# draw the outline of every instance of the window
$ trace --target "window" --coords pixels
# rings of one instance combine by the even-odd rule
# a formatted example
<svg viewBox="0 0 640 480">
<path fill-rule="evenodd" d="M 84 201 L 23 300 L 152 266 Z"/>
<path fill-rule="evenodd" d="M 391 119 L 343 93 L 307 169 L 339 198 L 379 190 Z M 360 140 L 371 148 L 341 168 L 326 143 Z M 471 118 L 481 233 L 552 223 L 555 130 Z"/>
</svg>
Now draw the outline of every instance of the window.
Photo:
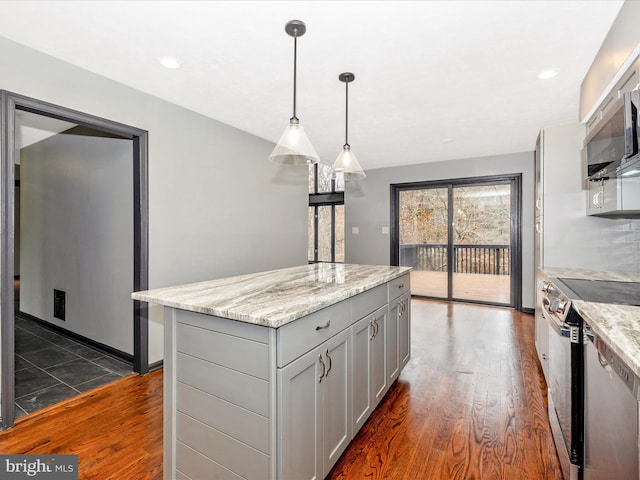
<svg viewBox="0 0 640 480">
<path fill-rule="evenodd" d="M 340 175 L 336 180 L 331 176 L 331 170 L 327 165 L 316 164 L 309 167 L 309 177 L 308 258 L 309 263 L 326 262 L 344 262 L 344 178 Z"/>
</svg>

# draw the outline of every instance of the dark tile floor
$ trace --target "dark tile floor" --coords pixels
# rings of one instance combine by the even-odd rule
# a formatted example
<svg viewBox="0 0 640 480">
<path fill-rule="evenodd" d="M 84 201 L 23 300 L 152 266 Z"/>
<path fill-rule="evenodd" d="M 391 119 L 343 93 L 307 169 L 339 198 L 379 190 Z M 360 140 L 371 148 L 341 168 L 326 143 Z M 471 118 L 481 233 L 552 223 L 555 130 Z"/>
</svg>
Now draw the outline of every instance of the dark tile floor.
<svg viewBox="0 0 640 480">
<path fill-rule="evenodd" d="M 96 349 L 84 345 L 72 339 L 54 332 L 33 321 L 17 316 L 15 320 L 15 393 L 16 419 L 132 373 L 131 365 Z"/>
</svg>

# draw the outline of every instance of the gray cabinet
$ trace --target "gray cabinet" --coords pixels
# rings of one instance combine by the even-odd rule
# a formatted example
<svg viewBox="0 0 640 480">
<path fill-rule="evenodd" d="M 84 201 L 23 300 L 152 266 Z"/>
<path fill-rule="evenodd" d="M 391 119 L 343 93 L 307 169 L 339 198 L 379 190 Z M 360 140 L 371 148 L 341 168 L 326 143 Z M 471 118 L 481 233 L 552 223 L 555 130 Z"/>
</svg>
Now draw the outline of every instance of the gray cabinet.
<svg viewBox="0 0 640 480">
<path fill-rule="evenodd" d="M 353 369 L 352 410 L 353 432 L 357 432 L 364 424 L 373 410 L 372 393 L 371 357 L 372 347 L 371 337 L 373 330 L 370 317 L 366 317 L 355 323 L 351 328 L 353 347 Z"/>
<path fill-rule="evenodd" d="M 588 182 L 587 201 L 587 214 L 596 216 L 613 217 L 619 216 L 623 217 L 627 215 L 636 215 L 640 213 L 640 176 L 631 177 L 611 178 L 603 178 L 598 181 L 592 181 Z"/>
<path fill-rule="evenodd" d="M 536 305 L 535 318 L 535 346 L 545 379 L 549 379 L 548 375 L 549 365 L 549 326 L 545 318 L 542 313 L 544 307 L 541 302 L 543 297 L 539 294 L 537 294 L 537 302 L 540 303 Z"/>
<path fill-rule="evenodd" d="M 388 312 L 386 305 L 373 313 L 358 321 L 351 328 L 351 333 L 353 345 L 353 396 L 352 400 L 353 412 L 353 429 L 354 433 L 360 429 L 382 398 L 388 389 L 388 380 L 386 372 L 387 363 L 386 355 L 388 346 L 386 341 Z"/>
<path fill-rule="evenodd" d="M 278 441 L 279 478 L 304 479 L 323 479 L 351 441 L 351 407 L 350 403 L 351 379 L 350 355 L 351 343 L 350 332 L 345 330 L 286 366 L 278 370 L 278 396 L 280 400 L 278 408 L 278 429 L 280 433 Z"/>
<path fill-rule="evenodd" d="M 400 338 L 401 302 L 399 298 L 390 300 L 388 307 L 387 330 L 387 350 L 386 355 L 388 380 L 390 384 L 398 377 L 401 369 L 400 364 Z"/>
<path fill-rule="evenodd" d="M 411 303 L 411 296 L 409 292 L 407 292 L 399 299 L 398 320 L 398 348 L 400 367 L 398 373 L 398 375 L 410 359 L 411 345 L 411 328 L 410 321 L 411 317 L 410 313 Z"/>
<path fill-rule="evenodd" d="M 389 283 L 389 309 L 387 335 L 387 362 L 388 382 L 391 383 L 399 376 L 401 370 L 408 362 L 410 358 L 410 306 L 409 275 L 402 277 L 394 284 Z"/>
<path fill-rule="evenodd" d="M 386 305 L 373 313 L 371 321 L 372 333 L 371 343 L 372 343 L 371 355 L 372 394 L 373 406 L 375 408 L 384 396 L 388 389 L 389 385 L 387 375 L 386 351 L 387 347 L 387 317 L 388 313 Z"/>
</svg>

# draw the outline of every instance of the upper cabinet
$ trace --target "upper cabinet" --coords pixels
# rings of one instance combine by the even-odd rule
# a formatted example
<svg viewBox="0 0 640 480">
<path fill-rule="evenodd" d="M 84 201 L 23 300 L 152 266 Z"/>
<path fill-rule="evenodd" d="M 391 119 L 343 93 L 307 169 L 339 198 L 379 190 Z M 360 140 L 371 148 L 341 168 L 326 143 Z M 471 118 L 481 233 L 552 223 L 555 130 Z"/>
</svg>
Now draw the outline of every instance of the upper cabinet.
<svg viewBox="0 0 640 480">
<path fill-rule="evenodd" d="M 581 85 L 580 106 L 580 119 L 585 122 L 593 118 L 597 108 L 605 107 L 611 100 L 607 94 L 615 92 L 617 97 L 618 93 L 612 84 L 617 84 L 618 88 L 633 89 L 638 82 L 628 78 L 621 82 L 623 75 L 635 61 L 640 51 L 640 30 L 637 25 L 640 17 L 640 2 L 632 1 L 625 1 L 583 81 Z"/>
<path fill-rule="evenodd" d="M 637 218 L 640 214 L 640 176 L 613 178 L 603 177 L 598 181 L 588 182 L 587 205 L 587 214 L 591 215 L 607 217 L 628 217 Z"/>
</svg>

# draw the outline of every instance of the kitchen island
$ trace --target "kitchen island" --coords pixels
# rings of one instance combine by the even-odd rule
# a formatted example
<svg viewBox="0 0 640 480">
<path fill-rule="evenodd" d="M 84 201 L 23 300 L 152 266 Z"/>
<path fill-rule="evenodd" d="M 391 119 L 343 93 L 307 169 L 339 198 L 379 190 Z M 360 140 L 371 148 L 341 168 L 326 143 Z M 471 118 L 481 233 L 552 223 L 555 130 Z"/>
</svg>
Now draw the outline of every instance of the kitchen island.
<svg viewBox="0 0 640 480">
<path fill-rule="evenodd" d="M 131 298 L 165 306 L 164 405 L 164 477 L 180 479 L 197 478 L 298 479 L 324 478 L 398 376 L 410 357 L 410 268 L 343 264 L 316 264 L 133 293 Z"/>
</svg>

